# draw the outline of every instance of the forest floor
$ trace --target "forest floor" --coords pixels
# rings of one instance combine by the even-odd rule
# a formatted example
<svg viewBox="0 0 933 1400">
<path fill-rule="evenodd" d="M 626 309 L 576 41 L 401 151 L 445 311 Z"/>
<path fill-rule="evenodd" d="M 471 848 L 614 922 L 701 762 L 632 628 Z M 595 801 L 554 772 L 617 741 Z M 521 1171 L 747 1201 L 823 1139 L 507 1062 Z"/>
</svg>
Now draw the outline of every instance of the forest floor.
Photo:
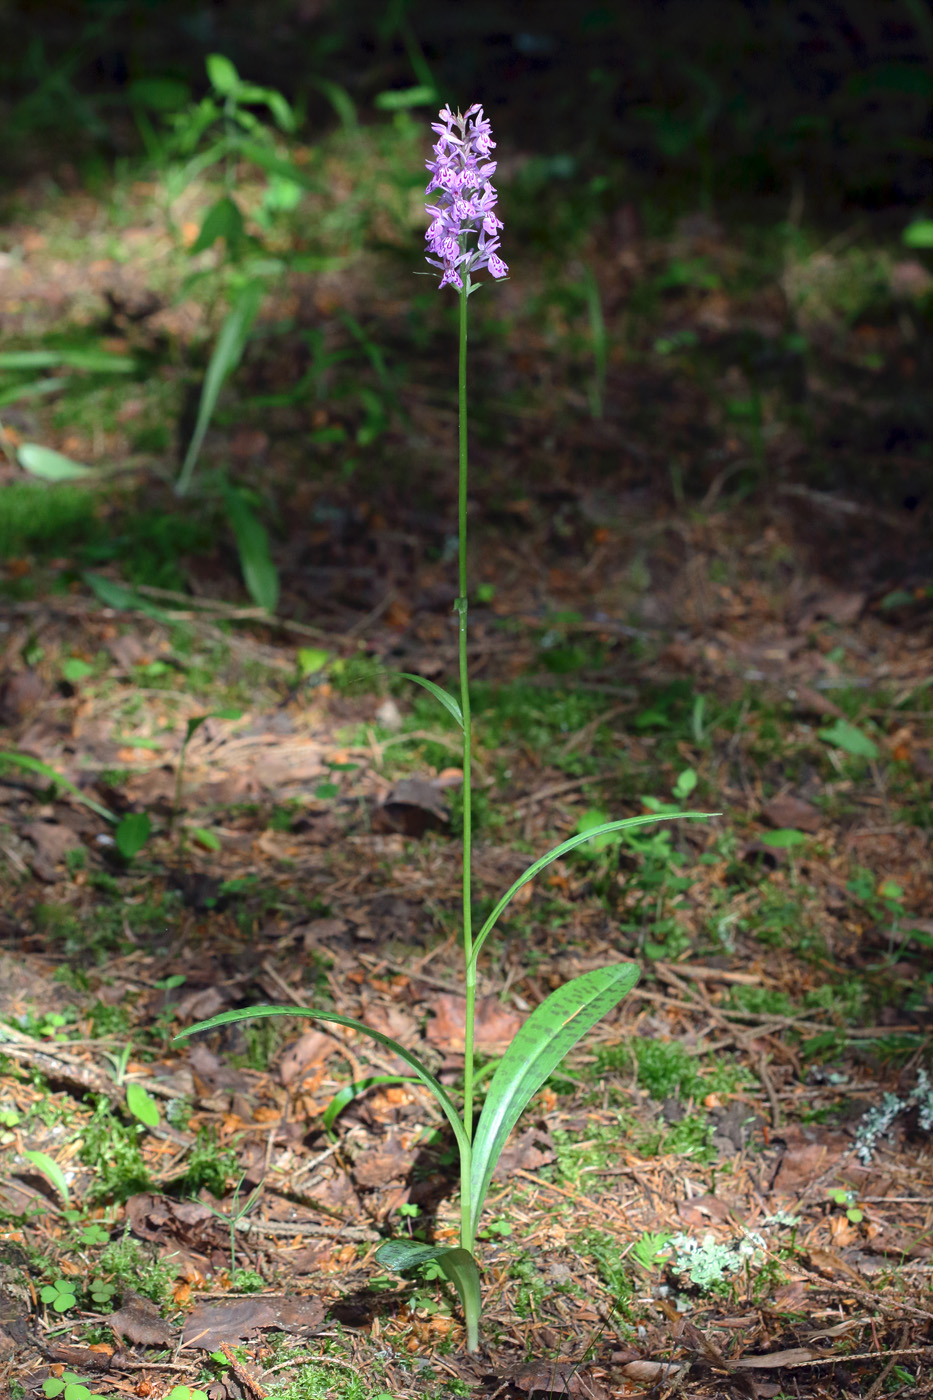
<svg viewBox="0 0 933 1400">
<path fill-rule="evenodd" d="M 3 238 L 0 295 L 7 334 L 0 703 L 6 759 L 0 778 L 0 1367 L 17 1394 L 55 1396 L 73 1376 L 93 1394 L 162 1397 L 181 1384 L 224 1397 L 560 1395 L 933 1395 L 930 782 L 933 778 L 931 472 L 921 387 L 931 352 L 916 298 L 930 295 L 923 267 L 859 236 L 829 245 L 790 229 L 778 260 L 750 233 L 698 215 L 650 235 L 630 207 L 586 237 L 564 273 L 542 253 L 474 300 L 471 659 L 475 738 L 474 900 L 480 916 L 538 853 L 601 819 L 677 805 L 718 814 L 580 848 L 520 892 L 480 960 L 478 1049 L 491 1062 L 547 992 L 581 971 L 624 958 L 640 963 L 640 983 L 551 1077 L 508 1144 L 489 1198 L 480 1251 L 486 1297 L 482 1352 L 467 1356 L 458 1308 L 442 1283 L 386 1276 L 373 1252 L 393 1232 L 451 1237 L 459 1184 L 442 1118 L 396 1058 L 353 1032 L 290 1019 L 239 1024 L 176 1045 L 172 1036 L 196 1020 L 256 1002 L 323 1008 L 359 1019 L 416 1052 L 454 1092 L 462 1080 L 463 998 L 458 958 L 461 765 L 457 733 L 434 701 L 395 673 L 457 685 L 454 308 L 407 280 L 421 241 L 406 200 L 379 209 L 379 248 L 355 248 L 338 267 L 283 278 L 207 438 L 193 493 L 180 502 L 170 489 L 216 323 L 216 282 L 184 283 L 198 190 L 176 197 L 169 224 L 152 182 L 109 195 L 28 190 Z M 223 504 L 223 473 L 247 488 L 268 527 L 280 591 L 275 620 L 248 602 Z M 34 440 L 99 469 L 103 477 L 50 486 L 26 480 L 14 454 Z M 146 816 L 135 854 L 114 845 L 114 821 Z M 75 346 L 133 361 L 130 373 L 75 357 Z M 13 357 L 41 345 L 45 366 Z"/>
</svg>

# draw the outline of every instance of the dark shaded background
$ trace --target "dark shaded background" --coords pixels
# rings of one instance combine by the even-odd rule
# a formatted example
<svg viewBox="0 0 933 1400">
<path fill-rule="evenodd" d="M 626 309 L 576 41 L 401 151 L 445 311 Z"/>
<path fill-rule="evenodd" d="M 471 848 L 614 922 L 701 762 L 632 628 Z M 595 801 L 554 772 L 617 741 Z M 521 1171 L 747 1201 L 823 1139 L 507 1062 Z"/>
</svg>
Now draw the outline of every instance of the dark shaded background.
<svg viewBox="0 0 933 1400">
<path fill-rule="evenodd" d="M 483 0 L 450 0 L 446 3 L 303 0 L 190 4 L 177 0 L 95 0 L 82 4 L 40 2 L 0 8 L 4 164 L 9 174 L 53 168 L 62 158 L 127 155 L 140 147 L 131 110 L 132 82 L 151 75 L 170 75 L 203 90 L 205 54 L 222 51 L 252 80 L 273 85 L 304 107 L 311 131 L 334 120 L 319 80 L 341 83 L 366 114 L 376 93 L 415 82 L 423 62 L 452 102 L 484 101 L 504 145 L 563 159 L 557 176 L 600 178 L 609 203 L 619 185 L 663 184 L 670 202 L 773 200 L 776 210 L 802 198 L 810 215 L 829 220 L 857 209 L 895 224 L 904 211 L 930 198 L 933 175 L 933 14 L 926 0 L 822 0 L 785 4 L 759 0 L 663 0 L 659 3 L 487 3 Z"/>
</svg>

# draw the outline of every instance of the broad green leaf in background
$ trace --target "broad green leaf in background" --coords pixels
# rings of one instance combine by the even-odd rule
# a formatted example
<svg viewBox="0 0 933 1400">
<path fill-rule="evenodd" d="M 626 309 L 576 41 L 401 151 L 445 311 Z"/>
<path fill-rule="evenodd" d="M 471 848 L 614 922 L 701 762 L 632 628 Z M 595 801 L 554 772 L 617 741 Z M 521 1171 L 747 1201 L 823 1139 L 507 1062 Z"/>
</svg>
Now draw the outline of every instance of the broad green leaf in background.
<svg viewBox="0 0 933 1400">
<path fill-rule="evenodd" d="M 825 742 L 853 756 L 873 759 L 878 757 L 879 749 L 872 739 L 861 730 L 844 719 L 836 719 L 831 726 L 819 730 L 819 737 Z"/>
<path fill-rule="evenodd" d="M 4 763 L 9 763 L 26 771 L 37 773 L 45 777 L 55 786 L 63 788 L 78 800 L 109 822 L 115 823 L 117 819 L 108 809 L 87 796 L 74 784 L 56 772 L 53 768 L 29 755 L 4 751 L 0 751 L 0 769 Z"/>
<path fill-rule="evenodd" d="M 672 789 L 673 795 L 678 801 L 686 800 L 696 788 L 698 781 L 698 776 L 694 768 L 686 768 L 679 773 Z"/>
<path fill-rule="evenodd" d="M 331 659 L 332 653 L 320 648 L 299 648 L 297 652 L 297 662 L 300 675 L 305 678 L 322 670 Z"/>
<path fill-rule="evenodd" d="M 66 657 L 62 663 L 61 671 L 63 679 L 72 684 L 76 683 L 93 674 L 94 668 L 92 664 L 78 657 Z"/>
<path fill-rule="evenodd" d="M 788 849 L 806 843 L 809 838 L 805 833 L 797 829 L 777 829 L 764 834 L 761 839 L 763 844 L 778 849 Z"/>
<path fill-rule="evenodd" d="M 133 860 L 145 844 L 151 833 L 151 821 L 147 813 L 128 813 L 118 822 L 114 832 L 114 842 L 121 857 L 127 861 Z"/>
<path fill-rule="evenodd" d="M 142 1085 L 132 1082 L 126 1085 L 126 1102 L 129 1112 L 147 1127 L 154 1128 L 158 1126 L 160 1119 L 160 1113 L 157 1103 Z"/>
<path fill-rule="evenodd" d="M 471 1178 L 469 1239 L 474 1240 L 489 1183 L 507 1138 L 531 1098 L 581 1037 L 634 987 L 639 975 L 639 968 L 630 962 L 586 972 L 555 990 L 531 1014 L 521 1026 L 499 1062 L 489 1086 L 473 1144 Z"/>
<path fill-rule="evenodd" d="M 212 247 L 218 238 L 224 239 L 229 253 L 235 254 L 244 241 L 246 231 L 242 213 L 234 200 L 226 194 L 216 201 L 205 214 L 199 234 L 188 251 L 194 256 Z"/>
<path fill-rule="evenodd" d="M 218 835 L 209 829 L 201 827 L 197 827 L 192 830 L 192 836 L 204 849 L 212 851 L 217 851 L 221 849 L 222 843 Z"/>
<path fill-rule="evenodd" d="M 189 718 L 186 727 L 185 744 L 189 743 L 192 737 L 203 724 L 210 719 L 237 720 L 242 717 L 242 711 L 236 707 L 226 707 Z"/>
<path fill-rule="evenodd" d="M 28 1150 L 22 1154 L 53 1186 L 58 1192 L 66 1207 L 70 1206 L 70 1194 L 66 1178 L 59 1164 L 46 1154 L 40 1151 Z"/>
<path fill-rule="evenodd" d="M 316 78 L 313 83 L 327 98 L 345 129 L 354 131 L 358 125 L 358 117 L 356 107 L 347 89 L 338 83 L 324 78 Z"/>
<path fill-rule="evenodd" d="M 433 105 L 437 99 L 437 91 L 433 85 L 422 84 L 403 89 L 392 89 L 383 91 L 375 95 L 373 101 L 376 109 L 386 111 L 403 111 L 416 107 Z"/>
<path fill-rule="evenodd" d="M 913 221 L 905 229 L 902 236 L 902 240 L 907 247 L 922 249 L 933 248 L 933 219 L 927 218 L 921 218 Z"/>
<path fill-rule="evenodd" d="M 233 95 L 240 86 L 240 77 L 234 64 L 223 55 L 214 53 L 207 55 L 205 62 L 208 79 L 215 90 L 225 96 Z"/>
<path fill-rule="evenodd" d="M 138 105 L 157 112 L 170 113 L 178 112 L 191 101 L 191 92 L 188 84 L 177 78 L 153 75 L 134 79 L 127 85 L 127 93 L 131 104 Z"/>
<path fill-rule="evenodd" d="M 35 443 L 22 443 L 17 450 L 17 458 L 21 466 L 33 475 L 49 481 L 67 481 L 86 477 L 93 474 L 93 469 L 77 462 L 54 450 Z"/>
<path fill-rule="evenodd" d="M 184 496 L 189 488 L 194 469 L 224 383 L 240 361 L 262 301 L 265 284 L 258 278 L 253 278 L 244 285 L 234 300 L 220 330 L 206 373 L 194 431 L 175 488 L 176 495 Z"/>
<path fill-rule="evenodd" d="M 608 814 L 599 809 L 589 809 L 582 814 L 577 824 L 577 833 L 581 835 L 588 835 L 598 827 L 601 828 L 608 823 Z M 613 846 L 617 846 L 622 839 L 619 833 L 592 837 L 583 846 L 583 854 L 589 856 L 596 856 L 604 850 Z"/>
<path fill-rule="evenodd" d="M 450 693 L 427 678 L 411 673 L 399 673 L 401 677 L 409 680 L 421 686 L 435 697 L 451 715 L 463 730 L 464 724 L 462 710 L 460 704 Z"/>
<path fill-rule="evenodd" d="M 235 536 L 244 581 L 251 598 L 259 606 L 271 613 L 275 612 L 279 596 L 279 575 L 270 554 L 268 532 L 255 513 L 249 493 L 239 488 L 230 488 L 224 493 L 227 514 Z"/>
<path fill-rule="evenodd" d="M 175 1036 L 175 1040 L 185 1039 L 194 1034 L 226 1024 L 271 1016 L 299 1016 L 352 1029 L 390 1049 L 412 1068 L 418 1077 L 432 1093 L 450 1123 L 461 1151 L 469 1154 L 470 1144 L 452 1098 L 427 1067 L 410 1051 L 396 1041 L 359 1021 L 329 1012 L 321 1012 L 299 1007 L 267 1005 L 225 1012 L 187 1028 Z"/>
</svg>

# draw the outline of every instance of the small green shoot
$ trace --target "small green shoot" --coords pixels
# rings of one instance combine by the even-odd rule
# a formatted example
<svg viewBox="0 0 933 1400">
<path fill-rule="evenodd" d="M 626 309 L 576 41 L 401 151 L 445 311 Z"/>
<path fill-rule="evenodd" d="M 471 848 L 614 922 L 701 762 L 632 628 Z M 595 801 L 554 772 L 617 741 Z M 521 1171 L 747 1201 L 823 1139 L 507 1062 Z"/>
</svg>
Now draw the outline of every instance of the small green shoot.
<svg viewBox="0 0 933 1400">
<path fill-rule="evenodd" d="M 55 1279 L 48 1285 L 42 1287 L 39 1291 L 41 1301 L 56 1312 L 63 1313 L 75 1306 L 77 1301 L 77 1286 L 74 1279 L 60 1277 Z"/>
</svg>

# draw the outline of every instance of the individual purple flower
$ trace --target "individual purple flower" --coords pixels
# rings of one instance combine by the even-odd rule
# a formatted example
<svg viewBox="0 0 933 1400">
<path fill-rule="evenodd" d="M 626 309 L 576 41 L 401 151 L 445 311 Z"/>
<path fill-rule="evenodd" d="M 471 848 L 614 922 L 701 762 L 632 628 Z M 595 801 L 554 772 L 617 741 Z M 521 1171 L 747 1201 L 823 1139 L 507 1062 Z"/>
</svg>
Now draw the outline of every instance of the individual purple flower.
<svg viewBox="0 0 933 1400">
<path fill-rule="evenodd" d="M 494 210 L 499 196 L 490 181 L 498 163 L 488 158 L 496 143 L 492 139 L 491 126 L 479 104 L 474 104 L 465 115 L 453 114 L 447 106 L 439 112 L 440 121 L 431 125 L 439 137 L 433 148 L 435 159 L 425 163 L 432 177 L 425 193 L 434 200 L 425 206 L 431 222 L 425 236 L 428 250 L 426 260 L 442 272 L 439 288 L 450 285 L 462 291 L 465 278 L 486 267 L 496 280 L 507 276 L 508 267 L 498 254 L 500 243 L 498 231 L 504 227 Z M 476 245 L 470 245 L 471 235 L 476 235 Z"/>
</svg>

